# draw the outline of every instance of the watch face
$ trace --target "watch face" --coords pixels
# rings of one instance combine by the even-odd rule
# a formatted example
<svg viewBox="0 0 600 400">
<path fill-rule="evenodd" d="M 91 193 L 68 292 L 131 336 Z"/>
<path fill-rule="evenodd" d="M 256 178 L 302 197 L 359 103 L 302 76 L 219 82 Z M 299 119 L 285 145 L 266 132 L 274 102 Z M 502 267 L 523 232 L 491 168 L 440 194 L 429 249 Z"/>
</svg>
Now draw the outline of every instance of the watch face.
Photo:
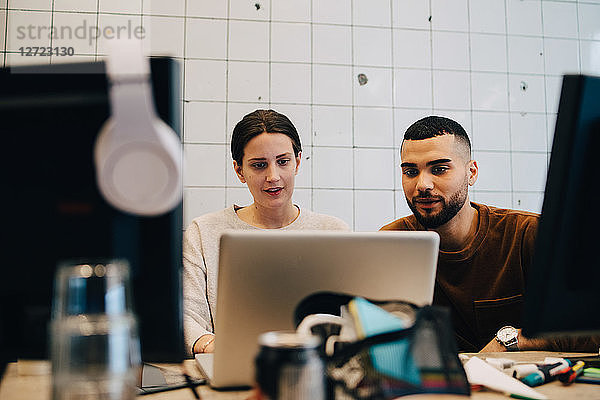
<svg viewBox="0 0 600 400">
<path fill-rule="evenodd" d="M 517 331 L 515 328 L 509 327 L 504 327 L 499 330 L 497 334 L 498 339 L 503 342 L 506 342 L 516 337 L 517 335 Z"/>
</svg>

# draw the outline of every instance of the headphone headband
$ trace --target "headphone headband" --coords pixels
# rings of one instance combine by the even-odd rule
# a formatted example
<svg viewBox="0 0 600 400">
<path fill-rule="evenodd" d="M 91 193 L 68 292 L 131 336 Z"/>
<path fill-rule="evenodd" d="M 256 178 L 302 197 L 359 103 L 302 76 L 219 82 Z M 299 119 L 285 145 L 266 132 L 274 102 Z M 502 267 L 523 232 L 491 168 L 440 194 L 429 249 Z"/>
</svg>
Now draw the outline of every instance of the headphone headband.
<svg viewBox="0 0 600 400">
<path fill-rule="evenodd" d="M 158 215 L 171 210 L 182 200 L 182 156 L 181 143 L 174 131 L 157 116 L 152 96 L 149 62 L 142 54 L 141 41 L 125 40 L 112 40 L 106 64 L 107 77 L 110 83 L 109 94 L 111 110 L 111 116 L 105 123 L 97 139 L 94 150 L 98 185 L 101 193 L 110 204 L 119 210 L 133 214 L 149 216 Z"/>
</svg>

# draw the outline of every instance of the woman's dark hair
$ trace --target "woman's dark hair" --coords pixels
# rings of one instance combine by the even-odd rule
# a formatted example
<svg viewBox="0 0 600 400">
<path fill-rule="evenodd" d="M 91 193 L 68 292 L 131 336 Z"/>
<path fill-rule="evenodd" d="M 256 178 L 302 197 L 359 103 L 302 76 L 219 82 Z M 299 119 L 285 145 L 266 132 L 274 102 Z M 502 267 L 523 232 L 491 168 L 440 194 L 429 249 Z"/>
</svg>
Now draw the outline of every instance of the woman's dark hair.
<svg viewBox="0 0 600 400">
<path fill-rule="evenodd" d="M 449 134 L 454 135 L 466 145 L 469 153 L 471 152 L 471 144 L 468 135 L 462 126 L 455 121 L 445 117 L 437 116 L 428 116 L 417 121 L 410 126 L 406 131 L 404 136 L 404 140 L 420 140 L 432 138 L 438 136 Z"/>
<path fill-rule="evenodd" d="M 233 131 L 231 145 L 232 158 L 241 166 L 245 147 L 251 139 L 265 132 L 270 133 L 279 133 L 284 134 L 291 139 L 295 157 L 302 151 L 300 139 L 297 130 L 289 119 L 284 115 L 272 110 L 255 110 L 242 118 L 236 125 Z"/>
</svg>

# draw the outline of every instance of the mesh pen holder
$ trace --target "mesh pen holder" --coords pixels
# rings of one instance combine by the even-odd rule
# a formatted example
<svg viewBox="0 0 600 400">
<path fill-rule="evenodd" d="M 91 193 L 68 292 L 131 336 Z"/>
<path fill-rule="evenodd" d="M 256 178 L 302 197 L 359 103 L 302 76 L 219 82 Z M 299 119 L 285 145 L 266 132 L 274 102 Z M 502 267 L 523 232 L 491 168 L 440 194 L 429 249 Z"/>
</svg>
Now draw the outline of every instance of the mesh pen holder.
<svg viewBox="0 0 600 400">
<path fill-rule="evenodd" d="M 339 341 L 335 333 L 323 339 L 329 344 L 327 353 L 323 351 L 330 388 L 328 398 L 333 399 L 391 399 L 401 396 L 424 393 L 436 393 L 470 395 L 470 387 L 464 370 L 458 356 L 448 311 L 444 308 L 433 306 L 418 307 L 403 301 L 375 302 L 382 308 L 409 321 L 410 326 L 405 329 L 396 330 L 367 337 L 359 340 Z M 322 299 L 333 300 L 342 305 L 350 296 L 328 293 L 316 298 L 322 303 Z M 312 329 L 320 334 L 331 329 Z M 336 342 L 332 346 L 331 339 Z M 319 311 L 324 311 L 321 305 Z"/>
<path fill-rule="evenodd" d="M 390 399 L 406 395 L 422 393 L 444 393 L 470 395 L 470 388 L 462 364 L 458 358 L 446 311 L 435 307 L 426 306 L 417 311 L 415 324 L 409 328 L 377 335 L 344 345 L 327 358 L 326 365 L 327 374 L 335 393 L 335 398 L 368 399 Z M 385 363 L 394 360 L 393 364 Z"/>
</svg>

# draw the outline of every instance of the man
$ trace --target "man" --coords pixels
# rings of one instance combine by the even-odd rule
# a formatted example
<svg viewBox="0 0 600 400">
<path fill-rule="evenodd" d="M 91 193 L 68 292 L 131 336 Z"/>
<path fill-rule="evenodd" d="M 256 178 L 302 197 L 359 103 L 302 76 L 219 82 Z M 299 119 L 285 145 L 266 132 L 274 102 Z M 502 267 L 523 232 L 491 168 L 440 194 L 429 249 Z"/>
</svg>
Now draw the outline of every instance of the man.
<svg viewBox="0 0 600 400">
<path fill-rule="evenodd" d="M 563 339 L 559 340 L 526 339 L 515 327 L 519 327 L 525 287 L 525 277 L 532 260 L 539 215 L 535 213 L 498 208 L 470 202 L 468 188 L 476 182 L 478 175 L 478 164 L 471 157 L 471 145 L 467 134 L 460 124 L 448 118 L 429 116 L 416 122 L 407 129 L 401 149 L 402 184 L 406 200 L 413 214 L 386 225 L 380 230 L 434 230 L 440 235 L 440 248 L 433 304 L 449 307 L 459 350 L 469 352 L 541 349 L 558 350 L 598 351 L 599 341 L 591 338 L 580 340 Z"/>
</svg>

